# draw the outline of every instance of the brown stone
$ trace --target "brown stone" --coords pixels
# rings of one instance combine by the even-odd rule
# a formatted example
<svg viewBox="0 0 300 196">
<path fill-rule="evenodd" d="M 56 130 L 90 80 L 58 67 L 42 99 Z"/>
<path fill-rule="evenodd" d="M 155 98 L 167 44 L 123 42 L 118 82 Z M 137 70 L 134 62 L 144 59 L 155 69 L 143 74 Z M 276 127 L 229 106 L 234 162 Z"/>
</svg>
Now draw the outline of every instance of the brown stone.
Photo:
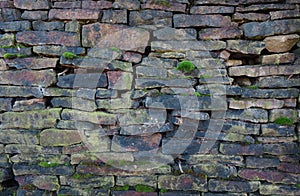
<svg viewBox="0 0 300 196">
<path fill-rule="evenodd" d="M 51 9 L 49 13 L 49 19 L 70 20 L 97 20 L 99 17 L 100 12 L 98 11 L 91 10 L 77 9 L 72 10 L 70 9 Z"/>
<path fill-rule="evenodd" d="M 11 60 L 6 60 L 6 62 L 9 67 L 13 67 L 19 69 L 38 69 L 51 68 L 55 68 L 58 60 L 57 58 L 19 58 Z"/>
<path fill-rule="evenodd" d="M 86 25 L 83 26 L 82 34 L 83 38 L 82 42 L 83 46 L 88 47 L 96 46 L 107 47 L 115 47 L 124 50 L 133 51 L 144 52 L 149 40 L 150 36 L 149 32 L 145 30 L 138 28 L 132 27 L 134 28 L 129 28 L 125 26 L 119 25 L 103 24 L 97 23 Z"/>
<path fill-rule="evenodd" d="M 79 46 L 80 44 L 79 39 L 79 35 L 76 33 L 69 32 L 55 31 L 48 31 L 50 32 L 44 31 L 25 31 L 17 33 L 16 38 L 17 41 L 31 45 L 40 45 L 53 44 L 69 46 Z"/>
<path fill-rule="evenodd" d="M 288 52 L 298 41 L 300 37 L 300 36 L 296 34 L 293 34 L 289 35 L 285 35 L 273 36 L 265 38 L 264 40 L 266 47 L 266 49 L 270 52 L 277 52 L 275 53 L 284 52 Z"/>
<path fill-rule="evenodd" d="M 45 9 L 49 9 L 49 4 L 48 0 L 14 0 L 14 4 L 16 8 L 30 10 Z"/>
<path fill-rule="evenodd" d="M 160 1 L 148 1 L 144 4 L 141 5 L 142 9 L 147 9 L 160 10 L 176 12 L 182 12 L 184 13 L 186 9 L 186 4 L 177 3 L 173 2 L 165 1 L 167 2 L 166 5 L 163 5 L 158 2 Z"/>
<path fill-rule="evenodd" d="M 295 57 L 294 53 L 282 53 L 284 54 L 279 54 L 265 55 L 261 57 L 262 59 L 262 64 L 277 64 L 290 63 L 294 62 L 295 58 Z"/>
<path fill-rule="evenodd" d="M 40 135 L 40 144 L 43 146 L 66 146 L 78 143 L 80 143 L 82 140 L 80 136 L 80 134 L 78 130 L 69 130 L 51 129 L 45 129 L 47 130 L 43 130 Z"/>
<path fill-rule="evenodd" d="M 225 27 L 223 28 L 210 28 L 204 29 L 199 32 L 199 38 L 202 39 L 208 40 L 213 39 L 221 39 L 240 38 L 243 34 L 242 30 L 236 27 Z"/>
</svg>

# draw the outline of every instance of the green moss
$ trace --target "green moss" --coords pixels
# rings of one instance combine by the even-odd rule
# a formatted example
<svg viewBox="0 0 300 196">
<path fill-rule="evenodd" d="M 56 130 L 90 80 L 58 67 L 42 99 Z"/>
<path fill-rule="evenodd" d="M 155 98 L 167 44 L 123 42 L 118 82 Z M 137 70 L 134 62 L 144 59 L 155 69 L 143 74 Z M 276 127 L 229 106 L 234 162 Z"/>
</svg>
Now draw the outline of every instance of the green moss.
<svg viewBox="0 0 300 196">
<path fill-rule="evenodd" d="M 155 189 L 149 186 L 144 185 L 140 184 L 139 184 L 135 186 L 136 191 L 139 192 L 155 192 Z"/>
<path fill-rule="evenodd" d="M 245 86 L 245 88 L 250 89 L 258 89 L 258 86 L 254 85 L 250 85 L 252 86 Z"/>
<path fill-rule="evenodd" d="M 6 59 L 10 59 L 15 58 L 18 56 L 15 54 L 10 53 L 6 53 L 2 56 Z"/>
<path fill-rule="evenodd" d="M 16 44 L 18 45 L 6 45 L 0 46 L 0 48 L 25 48 L 27 47 L 21 44 Z"/>
<path fill-rule="evenodd" d="M 160 188 L 160 193 L 166 193 L 167 191 L 167 189 L 163 188 L 161 190 Z"/>
<path fill-rule="evenodd" d="M 188 61 L 183 61 L 178 64 L 176 69 L 182 71 L 186 73 L 190 73 L 191 72 L 195 69 L 195 66 L 192 62 Z"/>
<path fill-rule="evenodd" d="M 46 168 L 50 167 L 54 167 L 60 165 L 57 163 L 55 163 L 43 161 L 41 163 L 40 161 L 38 165 L 41 167 L 48 167 Z"/>
<path fill-rule="evenodd" d="M 300 184 L 295 184 L 295 187 L 300 189 Z"/>
<path fill-rule="evenodd" d="M 128 191 L 129 189 L 129 185 L 123 185 L 125 186 L 121 186 L 113 187 L 112 190 L 117 191 Z"/>
<path fill-rule="evenodd" d="M 76 173 L 71 177 L 74 179 L 83 179 L 92 177 L 92 174 L 86 173 L 88 174 L 82 174 Z"/>
<path fill-rule="evenodd" d="M 120 49 L 116 47 L 110 47 L 110 50 L 115 51 L 120 51 Z"/>
<path fill-rule="evenodd" d="M 152 0 L 151 3 L 154 4 L 160 5 L 164 6 L 169 7 L 171 6 L 169 0 Z"/>
<path fill-rule="evenodd" d="M 214 77 L 212 75 L 204 74 L 199 77 L 203 79 L 208 79 Z"/>
<path fill-rule="evenodd" d="M 274 122 L 275 124 L 282 125 L 292 125 L 293 124 L 293 120 L 287 117 L 279 117 L 281 118 L 277 118 Z"/>
<path fill-rule="evenodd" d="M 202 94 L 198 92 L 194 92 L 194 95 L 198 97 L 211 96 L 210 94 Z"/>
<path fill-rule="evenodd" d="M 79 57 L 75 54 L 71 52 L 64 52 L 62 55 L 63 57 L 67 59 L 72 59 L 77 58 Z"/>
</svg>

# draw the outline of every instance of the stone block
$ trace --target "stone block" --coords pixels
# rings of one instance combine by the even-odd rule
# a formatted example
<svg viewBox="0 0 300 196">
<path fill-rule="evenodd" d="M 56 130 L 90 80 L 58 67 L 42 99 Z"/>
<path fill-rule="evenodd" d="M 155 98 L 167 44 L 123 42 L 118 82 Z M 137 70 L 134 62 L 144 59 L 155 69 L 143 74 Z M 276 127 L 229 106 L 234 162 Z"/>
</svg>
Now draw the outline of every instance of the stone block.
<svg viewBox="0 0 300 196">
<path fill-rule="evenodd" d="M 127 24 L 127 10 L 103 10 L 103 15 L 101 19 L 101 22 L 107 23 L 120 24 Z"/>
<path fill-rule="evenodd" d="M 230 26 L 231 20 L 231 18 L 227 16 L 217 15 L 219 14 L 213 15 L 191 15 L 179 14 L 175 14 L 173 17 L 174 23 L 174 27 L 219 27 L 225 27 Z"/>
<path fill-rule="evenodd" d="M 51 176 L 41 175 L 43 176 L 38 176 L 34 177 L 33 182 L 32 182 L 34 186 L 36 186 L 38 188 L 43 190 L 54 191 L 58 190 L 60 187 L 58 179 L 56 176 Z"/>
<path fill-rule="evenodd" d="M 157 10 L 144 10 L 140 11 L 134 11 L 130 12 L 129 17 L 129 24 L 130 26 L 149 25 L 155 25 L 172 27 L 172 12 L 169 12 Z"/>
<path fill-rule="evenodd" d="M 79 143 L 83 141 L 82 140 L 80 134 L 78 130 L 69 130 L 51 129 L 45 129 L 47 130 L 43 130 L 40 135 L 40 144 L 43 146 L 66 146 Z"/>
<path fill-rule="evenodd" d="M 48 11 L 30 11 L 26 10 L 22 13 L 21 17 L 22 19 L 29 20 L 47 20 L 48 18 Z"/>
<path fill-rule="evenodd" d="M 166 4 L 160 3 L 161 2 L 152 1 L 148 1 L 140 6 L 142 7 L 140 8 L 144 9 L 161 10 L 175 12 L 180 12 L 184 13 L 186 10 L 186 4 L 183 4 L 170 1 L 171 2 L 166 2 Z"/>
<path fill-rule="evenodd" d="M 266 49 L 270 52 L 280 53 L 281 52 L 286 52 L 290 51 L 293 46 L 298 42 L 300 36 L 296 34 L 293 34 L 289 35 L 283 35 L 266 37 L 264 40 L 264 41 L 266 45 Z"/>
<path fill-rule="evenodd" d="M 70 10 L 72 9 L 51 9 L 49 12 L 49 19 L 51 20 L 55 19 L 62 20 L 75 20 L 73 19 L 80 20 L 98 20 L 99 16 L 99 14 L 102 12 L 92 10 L 78 9 Z"/>
<path fill-rule="evenodd" d="M 113 5 L 113 8 L 118 9 L 136 10 L 139 10 L 140 8 L 140 1 L 136 0 L 117 0 L 113 3 L 112 7 Z"/>
<path fill-rule="evenodd" d="M 21 31 L 30 30 L 31 26 L 30 22 L 28 21 L 15 21 L 11 22 L 0 22 L 0 30 L 6 32 L 16 32 Z"/>
<path fill-rule="evenodd" d="M 294 53 L 284 53 L 282 54 L 276 54 L 268 55 L 264 55 L 261 57 L 261 61 L 263 65 L 266 64 L 282 64 L 293 63 L 295 59 L 295 57 Z"/>
<path fill-rule="evenodd" d="M 232 181 L 228 181 L 211 179 L 208 183 L 208 188 L 210 191 L 219 192 L 227 191 L 232 192 L 254 192 L 258 190 L 259 190 L 259 188 L 260 182 L 254 181 L 250 182 Z"/>
<path fill-rule="evenodd" d="M 234 144 L 221 143 L 220 145 L 220 149 L 219 149 L 222 154 L 231 155 L 262 155 L 263 153 L 263 146 L 260 144 L 252 144 L 248 145 Z"/>
<path fill-rule="evenodd" d="M 17 58 L 15 59 L 10 59 L 6 60 L 7 65 L 12 68 L 21 69 L 33 69 L 33 70 L 37 69 L 54 68 L 55 68 L 58 60 L 57 58 Z"/>
<path fill-rule="evenodd" d="M 154 37 L 155 37 L 160 40 L 196 40 L 197 34 L 196 30 L 194 29 L 176 29 L 168 27 L 165 27 L 154 31 Z"/>
<path fill-rule="evenodd" d="M 21 9 L 34 10 L 45 9 L 49 9 L 49 1 L 47 0 L 14 0 L 14 6 L 17 8 Z"/>
<path fill-rule="evenodd" d="M 223 27 L 219 28 L 206 28 L 199 31 L 199 37 L 200 39 L 209 40 L 214 39 L 212 40 L 224 39 L 228 39 L 241 38 L 243 34 L 242 30 L 236 27 Z"/>
<path fill-rule="evenodd" d="M 277 155 L 294 154 L 298 153 L 299 152 L 299 148 L 298 148 L 296 143 L 292 142 L 281 143 L 269 144 L 264 144 L 263 146 L 263 150 L 265 154 Z"/>
<path fill-rule="evenodd" d="M 230 14 L 234 13 L 234 7 L 232 6 L 193 6 L 192 8 L 191 6 L 190 13 L 193 14 L 204 14 L 202 15 L 209 14 Z"/>
</svg>

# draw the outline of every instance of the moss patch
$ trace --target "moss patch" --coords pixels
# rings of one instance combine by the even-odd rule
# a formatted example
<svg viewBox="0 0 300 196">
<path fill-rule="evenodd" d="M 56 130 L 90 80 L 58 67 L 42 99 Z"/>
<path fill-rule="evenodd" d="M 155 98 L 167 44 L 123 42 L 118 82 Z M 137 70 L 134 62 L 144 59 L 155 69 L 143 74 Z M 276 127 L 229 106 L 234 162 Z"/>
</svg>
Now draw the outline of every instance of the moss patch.
<svg viewBox="0 0 300 196">
<path fill-rule="evenodd" d="M 113 187 L 112 190 L 117 191 L 128 191 L 129 189 L 129 185 L 123 185 L 125 186 L 121 186 Z"/>
<path fill-rule="evenodd" d="M 62 55 L 63 57 L 67 59 L 72 59 L 77 58 L 79 57 L 75 54 L 71 52 L 64 52 Z"/>
<path fill-rule="evenodd" d="M 136 191 L 139 192 L 155 192 L 155 189 L 149 186 L 139 184 L 135 186 Z"/>
<path fill-rule="evenodd" d="M 274 123 L 280 125 L 292 125 L 293 124 L 293 120 L 287 117 L 282 117 L 275 119 Z"/>
<path fill-rule="evenodd" d="M 191 72 L 195 69 L 195 66 L 192 62 L 188 61 L 183 61 L 178 64 L 176 69 L 182 71 L 186 73 L 190 73 Z"/>
<path fill-rule="evenodd" d="M 86 173 L 88 174 L 82 174 L 76 173 L 71 177 L 74 179 L 83 179 L 92 177 L 92 174 Z"/>
<path fill-rule="evenodd" d="M 300 184 L 295 184 L 295 187 L 299 189 L 300 189 Z"/>
<path fill-rule="evenodd" d="M 210 94 L 202 94 L 198 92 L 194 92 L 194 95 L 198 97 L 211 96 Z"/>
<path fill-rule="evenodd" d="M 41 167 L 54 167 L 60 165 L 57 163 L 55 163 L 43 161 L 41 163 L 40 161 L 38 165 Z"/>
</svg>

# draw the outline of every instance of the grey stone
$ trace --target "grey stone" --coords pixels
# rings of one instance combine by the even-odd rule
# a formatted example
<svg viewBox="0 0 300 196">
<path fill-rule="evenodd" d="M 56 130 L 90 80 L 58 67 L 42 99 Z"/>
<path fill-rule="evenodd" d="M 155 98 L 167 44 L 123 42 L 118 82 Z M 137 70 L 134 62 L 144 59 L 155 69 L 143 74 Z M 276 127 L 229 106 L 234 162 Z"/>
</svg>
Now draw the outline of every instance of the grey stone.
<svg viewBox="0 0 300 196">
<path fill-rule="evenodd" d="M 72 108 L 85 111 L 94 111 L 97 109 L 95 101 L 88 100 L 76 97 L 56 97 L 51 100 L 51 104 L 55 107 Z"/>
<path fill-rule="evenodd" d="M 70 22 L 67 22 L 65 25 L 65 31 L 72 32 L 79 32 L 80 30 L 80 23 L 78 21 L 74 20 Z"/>
<path fill-rule="evenodd" d="M 127 10 L 103 10 L 103 15 L 101 21 L 102 22 L 106 23 L 123 24 L 127 24 Z"/>
<path fill-rule="evenodd" d="M 237 171 L 236 167 L 232 166 L 228 166 L 223 164 L 200 164 L 192 167 L 193 171 L 196 173 L 207 175 L 209 177 L 226 178 L 237 176 Z"/>
<path fill-rule="evenodd" d="M 12 109 L 12 98 L 0 98 L 0 111 L 11 111 Z"/>
<path fill-rule="evenodd" d="M 6 32 L 15 32 L 29 30 L 30 28 L 30 22 L 28 21 L 15 21 L 13 22 L 0 22 L 0 30 Z"/>
<path fill-rule="evenodd" d="M 268 195 L 277 194 L 285 195 L 289 194 L 296 195 L 300 194 L 300 190 L 298 188 L 290 187 L 292 186 L 282 185 L 263 185 L 263 183 L 260 187 L 260 194 L 264 195 Z"/>
<path fill-rule="evenodd" d="M 261 41 L 257 41 L 239 40 L 227 40 L 227 47 L 226 49 L 230 51 L 243 53 L 246 54 L 260 54 L 261 52 L 265 47 L 265 43 Z"/>
<path fill-rule="evenodd" d="M 137 68 L 136 66 L 136 73 L 139 78 L 139 76 L 142 77 L 157 77 L 166 78 L 167 76 L 167 71 L 166 69 L 151 67 L 142 66 L 138 66 Z"/>
<path fill-rule="evenodd" d="M 62 22 L 49 22 L 37 21 L 33 21 L 32 26 L 33 24 L 33 29 L 37 31 L 44 31 L 59 30 L 63 30 L 64 28 L 64 23 Z"/>
<path fill-rule="evenodd" d="M 113 3 L 112 7 L 113 5 L 113 8 L 120 9 L 135 10 L 139 10 L 140 8 L 140 1 L 136 0 L 117 0 Z"/>
<path fill-rule="evenodd" d="M 1 35 L 0 36 L 0 45 L 3 46 L 13 46 L 14 44 L 14 34 L 7 34 L 9 33 Z"/>
<path fill-rule="evenodd" d="M 135 88 L 140 89 L 148 88 L 161 87 L 174 87 L 187 88 L 191 88 L 194 82 L 190 80 L 186 79 L 178 79 L 166 80 L 160 79 L 142 78 L 139 78 L 135 79 Z"/>
<path fill-rule="evenodd" d="M 152 51 L 181 51 L 200 50 L 218 50 L 225 49 L 226 47 L 226 43 L 222 41 L 154 41 L 152 42 L 151 43 L 151 47 Z"/>
<path fill-rule="evenodd" d="M 246 110 L 227 110 L 226 113 L 226 117 L 227 119 L 238 120 L 243 120 L 256 123 L 261 122 L 268 122 L 268 113 L 266 110 L 260 109 L 248 109 Z"/>
<path fill-rule="evenodd" d="M 255 144 L 245 145 L 230 143 L 232 144 L 225 143 L 221 143 L 220 145 L 220 149 L 219 149 L 222 154 L 231 155 L 261 155 L 264 153 L 263 146 L 260 144 Z"/>
<path fill-rule="evenodd" d="M 130 12 L 129 17 L 129 25 L 131 26 L 148 25 L 167 26 L 171 27 L 172 25 L 172 13 L 170 12 L 161 11 L 153 10 L 145 10 L 141 11 L 134 11 Z"/>
<path fill-rule="evenodd" d="M 277 119 L 282 117 L 286 117 L 291 119 L 294 123 L 297 123 L 299 119 L 297 110 L 291 109 L 274 109 L 270 111 L 269 116 L 269 120 L 270 122 L 274 122 Z"/>
<path fill-rule="evenodd" d="M 244 89 L 242 96 L 244 98 L 294 98 L 298 97 L 299 93 L 299 90 L 295 88 L 290 88 L 288 89 Z"/>
<path fill-rule="evenodd" d="M 234 192 L 254 192 L 258 190 L 259 190 L 259 188 L 260 182 L 254 181 L 250 182 L 232 181 L 228 181 L 211 179 L 208 183 L 208 188 L 210 191 L 219 192 L 227 191 Z"/>
<path fill-rule="evenodd" d="M 153 33 L 154 37 L 155 37 L 160 40 L 196 40 L 197 35 L 197 31 L 194 29 L 176 29 L 168 27 L 164 27 L 166 28 L 159 29 L 153 32 L 155 33 Z"/>
<path fill-rule="evenodd" d="M 58 81 L 57 85 L 60 87 L 69 88 L 87 88 L 106 87 L 107 85 L 107 79 L 106 75 L 102 74 L 92 73 L 88 73 L 84 74 L 72 74 L 58 77 Z"/>
<path fill-rule="evenodd" d="M 63 46 L 49 45 L 51 46 L 46 45 L 44 46 L 33 46 L 33 52 L 39 54 L 53 56 L 60 56 L 65 52 L 71 52 L 77 55 L 80 55 L 85 53 L 85 49 L 80 47 L 69 47 Z"/>
<path fill-rule="evenodd" d="M 48 17 L 48 12 L 46 11 L 30 11 L 26 10 L 22 13 L 21 17 L 22 19 L 29 20 L 46 20 Z"/>
<path fill-rule="evenodd" d="M 150 57 L 146 57 L 142 59 L 141 65 L 156 67 L 167 68 L 174 68 L 177 63 L 177 60 L 170 59 L 156 58 Z"/>
<path fill-rule="evenodd" d="M 31 145 L 38 144 L 39 142 L 37 137 L 38 133 L 38 131 L 31 130 L 30 132 L 29 132 L 25 130 L 19 130 L 9 129 L 5 129 L 0 132 L 0 138 L 1 143 L 6 144 L 26 144 Z"/>
<path fill-rule="evenodd" d="M 279 159 L 275 158 L 264 158 L 252 157 L 250 156 L 246 158 L 246 167 L 251 168 L 264 168 L 273 167 L 277 167 L 280 163 Z"/>
<path fill-rule="evenodd" d="M 278 155 L 292 154 L 296 154 L 299 153 L 299 149 L 297 144 L 292 142 L 287 143 L 286 141 L 285 143 L 269 144 L 264 144 L 263 146 L 263 150 L 265 154 Z"/>
<path fill-rule="evenodd" d="M 236 10 L 238 12 L 255 12 L 272 10 L 277 9 L 275 10 L 295 9 L 295 5 L 289 4 L 261 4 L 259 5 L 252 5 L 240 7 L 237 7 Z"/>
<path fill-rule="evenodd" d="M 230 26 L 231 21 L 230 17 L 226 16 L 218 15 L 192 15 L 178 14 L 173 15 L 174 27 L 223 27 Z"/>
<path fill-rule="evenodd" d="M 274 124 L 270 123 L 271 124 L 263 124 L 261 127 L 262 131 L 261 135 L 264 136 L 276 136 L 283 137 L 294 136 L 295 134 L 295 126 L 287 126 Z"/>
<path fill-rule="evenodd" d="M 13 165 L 13 171 L 16 176 L 27 175 L 72 175 L 74 172 L 74 170 L 72 166 L 64 166 L 64 165 L 52 167 L 43 167 L 36 165 L 31 165 L 19 163 L 17 163 Z"/>
<path fill-rule="evenodd" d="M 284 76 L 272 76 L 270 77 L 260 77 L 258 80 L 257 86 L 263 88 L 284 88 L 284 87 L 288 88 L 293 87 L 300 86 L 300 79 L 295 78 L 291 78 L 289 79 Z"/>
<path fill-rule="evenodd" d="M 0 92 L 1 96 L 10 97 L 35 97 L 39 98 L 43 97 L 43 92 L 42 94 L 41 88 L 37 87 L 30 87 L 16 86 L 13 88 L 8 87 L 10 86 L 0 86 Z"/>
<path fill-rule="evenodd" d="M 194 155 L 189 155 L 187 158 L 187 162 L 190 164 L 194 165 L 198 165 L 210 163 L 214 164 L 215 163 L 223 163 L 230 164 L 238 166 L 243 166 L 244 164 L 244 160 L 242 156 L 224 155 L 219 154 L 213 155 L 209 154 L 211 155 L 205 154 L 207 155 L 201 154 L 196 154 Z"/>
</svg>

